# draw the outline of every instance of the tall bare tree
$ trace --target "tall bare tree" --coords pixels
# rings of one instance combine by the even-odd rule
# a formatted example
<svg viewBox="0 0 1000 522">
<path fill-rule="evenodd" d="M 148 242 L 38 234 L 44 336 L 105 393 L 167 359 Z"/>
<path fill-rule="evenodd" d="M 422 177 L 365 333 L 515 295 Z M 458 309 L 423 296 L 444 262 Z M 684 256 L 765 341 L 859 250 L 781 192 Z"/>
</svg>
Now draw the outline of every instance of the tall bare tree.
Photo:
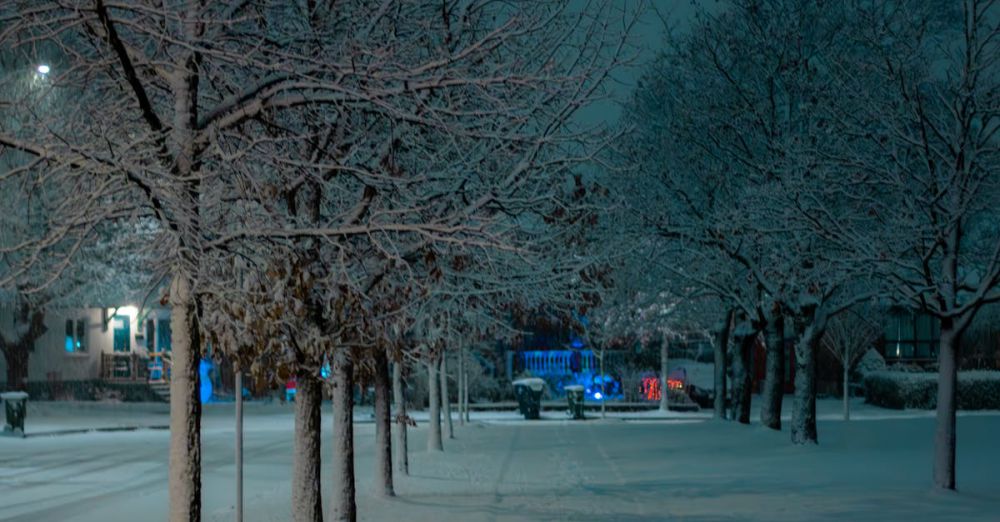
<svg viewBox="0 0 1000 522">
<path fill-rule="evenodd" d="M 963 335 L 983 305 L 1000 300 L 1000 245 L 996 231 L 1000 185 L 995 174 L 1000 160 L 1000 6 L 990 0 L 964 0 L 944 7 L 933 2 L 915 2 L 897 10 L 886 5 L 860 4 L 855 44 L 857 51 L 840 57 L 837 67 L 846 62 L 863 64 L 866 75 L 843 75 L 838 87 L 855 110 L 842 110 L 844 162 L 856 170 L 838 189 L 857 202 L 857 212 L 876 217 L 860 234 L 838 234 L 861 255 L 871 260 L 893 284 L 897 299 L 940 320 L 939 375 L 933 483 L 941 489 L 955 489 L 956 405 L 957 376 Z"/>
</svg>

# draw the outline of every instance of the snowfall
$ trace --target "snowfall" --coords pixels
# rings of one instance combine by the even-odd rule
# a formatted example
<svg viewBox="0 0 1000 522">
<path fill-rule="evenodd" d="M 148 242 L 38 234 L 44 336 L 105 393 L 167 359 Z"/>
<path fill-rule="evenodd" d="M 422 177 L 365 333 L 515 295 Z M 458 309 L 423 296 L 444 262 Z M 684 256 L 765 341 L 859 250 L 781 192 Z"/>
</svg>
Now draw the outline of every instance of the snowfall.
<svg viewBox="0 0 1000 522">
<path fill-rule="evenodd" d="M 425 451 L 426 423 L 417 411 L 418 428 L 411 430 L 410 476 L 396 476 L 397 498 L 374 498 L 369 491 L 373 469 L 374 428 L 369 411 L 357 411 L 356 455 L 359 519 L 377 521 L 579 520 L 596 521 L 837 520 L 1000 521 L 1000 411 L 960 415 L 958 422 L 958 493 L 938 493 L 929 487 L 934 418 L 932 412 L 880 410 L 857 402 L 850 423 L 839 420 L 838 401 L 820 401 L 819 446 L 791 446 L 788 433 L 712 420 L 704 413 L 623 413 L 573 422 L 558 412 L 544 412 L 542 421 L 525 421 L 508 412 L 477 412 L 469 425 L 455 424 L 455 439 L 446 440 L 444 454 Z M 164 404 L 34 403 L 28 411 L 28 439 L 0 437 L 0 521 L 151 521 L 166 520 L 168 413 Z M 293 424 L 290 404 L 248 404 L 245 443 L 246 509 L 248 521 L 289 521 L 289 484 Z M 211 522 L 234 519 L 234 435 L 231 404 L 207 404 L 203 422 L 203 517 Z M 95 428 L 120 428 L 116 431 L 82 431 Z"/>
</svg>

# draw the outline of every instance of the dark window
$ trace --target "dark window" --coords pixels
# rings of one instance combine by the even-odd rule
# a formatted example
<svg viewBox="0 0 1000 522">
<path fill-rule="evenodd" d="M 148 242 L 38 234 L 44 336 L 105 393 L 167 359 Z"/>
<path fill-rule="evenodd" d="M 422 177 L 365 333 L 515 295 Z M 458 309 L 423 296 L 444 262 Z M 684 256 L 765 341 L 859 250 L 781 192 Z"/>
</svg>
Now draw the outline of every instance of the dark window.
<svg viewBox="0 0 1000 522">
<path fill-rule="evenodd" d="M 66 352 L 74 352 L 76 347 L 74 336 L 74 324 L 72 320 L 66 320 L 65 325 L 65 335 L 64 346 Z"/>
<path fill-rule="evenodd" d="M 78 319 L 76 322 L 76 332 L 75 343 L 76 351 L 82 352 L 86 352 L 88 348 L 86 336 L 87 332 L 87 323 L 86 319 Z"/>
<path fill-rule="evenodd" d="M 112 320 L 114 325 L 113 332 L 113 350 L 116 352 L 129 352 L 131 349 L 131 344 L 130 317 L 122 315 L 115 315 Z"/>
<path fill-rule="evenodd" d="M 146 347 L 149 352 L 156 352 L 156 339 L 155 335 L 156 331 L 156 325 L 155 320 L 149 318 L 146 322 Z"/>
<path fill-rule="evenodd" d="M 885 337 L 885 356 L 889 359 L 934 359 L 937 354 L 937 346 L 939 338 L 939 320 L 929 314 L 902 309 L 896 309 L 891 312 L 886 322 L 884 333 Z"/>
<path fill-rule="evenodd" d="M 159 319 L 157 327 L 157 344 L 159 351 L 163 351 L 170 352 L 172 347 L 171 338 L 170 319 Z"/>
</svg>

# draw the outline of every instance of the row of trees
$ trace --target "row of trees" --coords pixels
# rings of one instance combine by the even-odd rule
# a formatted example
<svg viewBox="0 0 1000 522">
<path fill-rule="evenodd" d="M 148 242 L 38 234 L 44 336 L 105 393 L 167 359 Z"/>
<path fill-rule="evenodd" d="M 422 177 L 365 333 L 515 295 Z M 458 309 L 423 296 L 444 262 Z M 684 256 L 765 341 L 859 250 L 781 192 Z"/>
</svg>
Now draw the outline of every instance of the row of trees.
<svg viewBox="0 0 1000 522">
<path fill-rule="evenodd" d="M 937 432 L 933 482 L 940 488 L 955 488 L 955 383 L 962 336 L 979 309 L 1000 299 L 1000 241 L 996 232 L 1000 194 L 1000 7 L 988 0 L 965 0 L 944 6 L 938 2 L 818 2 L 810 0 L 731 0 L 716 10 L 700 12 L 691 30 L 669 36 L 666 51 L 649 67 L 626 111 L 625 120 L 634 124 L 622 150 L 638 162 L 632 174 L 617 179 L 632 203 L 624 217 L 666 260 L 663 273 L 710 294 L 721 303 L 716 312 L 722 324 L 735 324 L 737 366 L 746 361 L 748 344 L 763 336 L 767 347 L 766 378 L 762 388 L 761 424 L 781 429 L 785 322 L 794 332 L 796 371 L 791 436 L 795 443 L 816 443 L 815 353 L 832 318 L 861 303 L 894 303 L 929 312 L 941 322 Z M 749 393 L 738 393 L 739 420 L 749 422 Z M 729 342 L 727 325 L 719 342 Z M 737 377 L 735 387 L 745 387 L 745 379 Z"/>
<path fill-rule="evenodd" d="M 568 2 L 409 1 L 106 3 L 96 2 L 0 2 L 0 145 L 3 158 L 0 192 L 38 202 L 29 226 L 16 212 L 2 215 L 0 286 L 31 294 L 49 291 L 92 261 L 87 248 L 137 228 L 148 232 L 119 269 L 148 268 L 152 291 L 171 307 L 172 349 L 169 493 L 171 521 L 201 519 L 199 361 L 207 345 L 236 363 L 239 371 L 275 379 L 297 378 L 292 512 L 294 520 L 322 520 L 320 452 L 321 367 L 330 362 L 335 426 L 331 513 L 335 520 L 354 520 L 352 395 L 356 378 L 375 385 L 380 492 L 392 495 L 388 366 L 427 362 L 432 392 L 444 350 L 504 334 L 504 317 L 541 307 L 561 309 L 597 285 L 587 229 L 598 194 L 575 173 L 613 141 L 602 129 L 578 125 L 573 114 L 599 97 L 608 72 L 628 58 L 627 36 L 634 16 L 599 2 L 582 10 Z"/>
</svg>

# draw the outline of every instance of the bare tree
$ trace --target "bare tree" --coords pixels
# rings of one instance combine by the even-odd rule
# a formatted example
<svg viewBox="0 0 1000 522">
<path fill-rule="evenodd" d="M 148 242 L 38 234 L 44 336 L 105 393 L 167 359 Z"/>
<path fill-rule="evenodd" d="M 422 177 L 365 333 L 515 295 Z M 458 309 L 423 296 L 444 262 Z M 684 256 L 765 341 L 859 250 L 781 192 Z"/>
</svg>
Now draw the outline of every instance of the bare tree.
<svg viewBox="0 0 1000 522">
<path fill-rule="evenodd" d="M 408 416 L 406 403 L 403 374 L 403 360 L 393 362 L 392 374 L 393 384 L 393 400 L 395 407 L 395 423 L 397 427 L 395 443 L 395 469 L 405 475 L 409 475 L 408 446 L 408 427 L 412 421 Z"/>
<path fill-rule="evenodd" d="M 868 350 L 872 349 L 881 334 L 881 329 L 869 319 L 870 315 L 866 313 L 866 309 L 859 310 L 855 308 L 831 319 L 821 339 L 822 346 L 840 363 L 842 371 L 842 388 L 843 414 L 844 420 L 850 420 L 850 374 L 857 363 Z"/>
<path fill-rule="evenodd" d="M 515 216 L 549 201 L 548 195 L 572 166 L 591 160 L 603 140 L 573 123 L 572 114 L 598 96 L 607 72 L 620 62 L 631 21 L 625 20 L 623 31 L 609 31 L 601 15 L 571 11 L 567 2 L 505 6 L 482 0 L 436 5 L 389 0 L 373 11 L 367 2 L 339 2 L 336 9 L 310 2 L 296 4 L 191 2 L 179 7 L 155 3 L 111 4 L 101 2 L 39 2 L 26 12 L 18 1 L 0 3 L 0 48 L 53 64 L 52 89 L 64 93 L 58 114 L 38 110 L 38 103 L 0 103 L 20 124 L 0 128 L 0 144 L 29 158 L 11 168 L 45 171 L 70 196 L 49 215 L 46 236 L 10 248 L 26 254 L 14 273 L 41 268 L 37 261 L 54 250 L 53 237 L 71 252 L 99 222 L 140 218 L 157 223 L 155 270 L 170 280 L 174 363 L 171 382 L 170 519 L 200 520 L 200 433 L 197 366 L 203 341 L 198 312 L 210 289 L 225 286 L 218 269 L 227 257 L 285 247 L 296 264 L 275 265 L 290 292 L 284 305 L 300 305 L 320 318 L 337 302 L 355 310 L 390 273 L 400 274 L 433 244 L 452 243 L 514 249 Z M 334 358 L 337 437 L 349 437 L 352 360 L 343 352 L 379 346 L 371 324 L 353 324 L 341 334 L 313 319 L 310 342 L 285 346 L 298 376 L 307 381 L 322 354 Z M 354 519 L 353 480 L 341 461 L 333 500 L 338 519 Z M 336 439 L 338 460 L 351 458 L 350 442 Z M 272 268 L 271 260 L 250 256 L 260 273 Z M 307 512 L 294 517 L 315 520 L 315 502 L 306 500 Z M 303 407 L 297 421 L 308 422 L 316 409 Z M 319 204 L 297 208 L 309 198 L 319 198 Z M 280 319 L 287 330 L 296 321 Z"/>
<path fill-rule="evenodd" d="M 795 0 L 733 1 L 714 13 L 703 12 L 688 34 L 672 39 L 661 59 L 652 65 L 633 101 L 635 114 L 644 114 L 633 138 L 635 153 L 643 159 L 636 175 L 636 192 L 650 201 L 644 207 L 648 235 L 661 237 L 665 247 L 702 261 L 679 272 L 734 304 L 743 318 L 739 362 L 760 336 L 764 339 L 767 357 L 761 423 L 780 430 L 784 381 L 784 322 L 792 328 L 797 367 L 791 434 L 793 443 L 817 442 L 815 411 L 815 351 L 829 318 L 873 293 L 869 266 L 864 256 L 850 255 L 850 248 L 816 229 L 812 222 L 843 214 L 834 210 L 843 201 L 829 197 L 826 188 L 843 173 L 826 159 L 840 144 L 824 138 L 830 127 L 826 111 L 840 98 L 831 78 L 837 71 L 821 65 L 826 56 L 836 56 L 847 40 L 848 10 L 842 5 Z M 653 111 L 662 117 L 648 118 Z"/>
<path fill-rule="evenodd" d="M 933 480 L 936 488 L 955 489 L 956 407 L 957 375 L 963 335 L 983 305 L 1000 300 L 1000 244 L 995 228 L 1000 189 L 995 173 L 1000 162 L 1000 6 L 990 0 L 965 0 L 943 7 L 930 2 L 915 2 L 910 8 L 894 10 L 864 5 L 854 41 L 857 51 L 840 57 L 837 67 L 847 62 L 864 64 L 867 74 L 842 77 L 837 89 L 853 94 L 845 100 L 850 106 L 839 114 L 844 127 L 842 161 L 856 169 L 839 187 L 861 206 L 856 212 L 876 217 L 860 234 L 842 236 L 857 252 L 874 263 L 892 283 L 898 300 L 936 316 L 940 322 L 939 375 Z"/>
</svg>

